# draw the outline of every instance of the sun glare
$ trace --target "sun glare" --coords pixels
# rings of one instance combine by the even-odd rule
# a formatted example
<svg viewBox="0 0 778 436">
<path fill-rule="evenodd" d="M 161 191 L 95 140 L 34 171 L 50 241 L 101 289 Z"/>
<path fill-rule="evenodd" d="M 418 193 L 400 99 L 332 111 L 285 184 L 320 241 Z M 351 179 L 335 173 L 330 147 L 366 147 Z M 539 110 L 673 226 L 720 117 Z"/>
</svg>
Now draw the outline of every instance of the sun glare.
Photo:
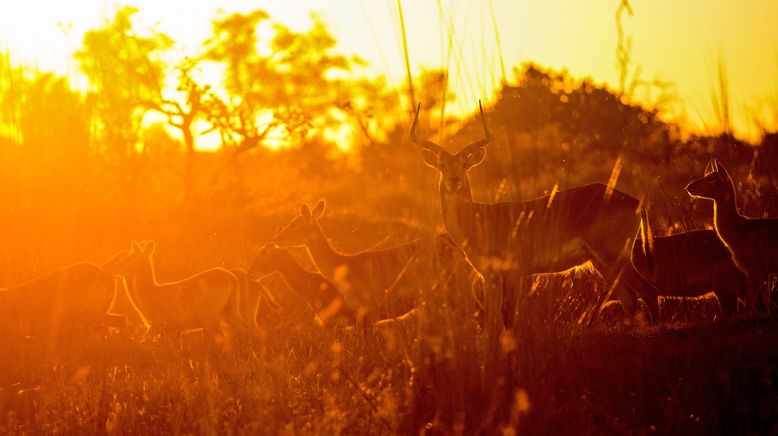
<svg viewBox="0 0 778 436">
<path fill-rule="evenodd" d="M 613 17 L 614 6 L 601 2 L 594 6 L 560 0 L 540 4 L 491 0 L 493 12 L 473 0 L 464 2 L 430 2 L 404 6 L 412 69 L 442 67 L 450 73 L 449 90 L 457 97 L 450 107 L 452 114 L 469 114 L 475 100 L 489 98 L 499 85 L 503 69 L 525 61 L 534 61 L 617 86 L 619 78 L 614 54 L 617 38 Z M 724 4 L 701 11 L 686 0 L 670 14 L 662 11 L 671 4 L 665 1 L 633 5 L 634 16 L 623 15 L 623 28 L 632 48 L 633 74 L 640 71 L 643 84 L 657 79 L 674 84 L 672 97 L 680 101 L 664 108 L 690 126 L 712 126 L 718 122 L 708 96 L 715 87 L 716 52 L 723 54 L 731 81 L 730 96 L 735 129 L 752 140 L 759 130 L 754 122 L 760 109 L 743 102 L 775 94 L 776 65 L 773 61 L 778 35 L 768 18 L 778 16 L 778 6 L 769 1 L 756 2 L 753 8 L 737 8 Z M 312 13 L 320 17 L 330 26 L 342 53 L 358 55 L 370 63 L 364 74 L 383 74 L 391 77 L 394 83 L 403 83 L 404 70 L 396 2 L 337 1 L 327 2 L 308 0 L 294 3 L 276 2 L 237 5 L 217 0 L 182 3 L 136 0 L 125 3 L 139 8 L 137 21 L 142 29 L 155 28 L 170 35 L 177 42 L 171 59 L 198 55 L 200 44 L 208 37 L 214 17 L 259 8 L 266 10 L 274 21 L 299 32 L 310 28 Z M 85 83 L 71 57 L 80 45 L 82 34 L 110 19 L 117 6 L 104 0 L 70 1 L 3 2 L 0 6 L 0 39 L 18 62 L 67 75 L 81 88 Z M 268 42 L 273 36 L 273 25 L 268 21 L 258 27 L 258 40 Z M 759 116 L 759 124 L 774 124 L 776 116 Z M 673 26 L 655 26 L 660 17 L 670 17 Z M 657 93 L 643 90 L 636 94 L 650 101 Z M 261 53 L 268 54 L 270 45 L 260 44 Z M 718 28 L 732 29 L 723 36 Z"/>
<path fill-rule="evenodd" d="M 778 0 L 242 0 L 0 0 L 0 434 L 273 435 L 778 434 Z"/>
</svg>

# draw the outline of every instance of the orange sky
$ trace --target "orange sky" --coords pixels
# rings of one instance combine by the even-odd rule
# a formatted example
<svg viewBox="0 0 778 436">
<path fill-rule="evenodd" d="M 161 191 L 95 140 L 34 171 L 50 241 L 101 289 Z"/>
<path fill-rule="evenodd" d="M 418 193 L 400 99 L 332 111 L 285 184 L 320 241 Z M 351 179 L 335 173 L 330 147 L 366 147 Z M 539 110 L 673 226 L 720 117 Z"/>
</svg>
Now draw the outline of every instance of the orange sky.
<svg viewBox="0 0 778 436">
<path fill-rule="evenodd" d="M 728 0 L 632 0 L 635 17 L 624 17 L 625 32 L 633 39 L 633 62 L 641 67 L 644 80 L 657 78 L 673 82 L 681 102 L 672 110 L 693 126 L 716 126 L 711 103 L 717 60 L 721 55 L 727 70 L 736 130 L 743 136 L 755 138 L 754 115 L 761 112 L 771 128 L 778 124 L 778 25 L 778 0 L 746 0 L 738 3 Z M 138 6 L 140 23 L 156 27 L 174 38 L 181 50 L 178 54 L 193 53 L 209 32 L 211 20 L 220 9 L 230 12 L 264 8 L 274 19 L 300 31 L 308 28 L 310 11 L 318 11 L 340 43 L 341 52 L 359 55 L 372 63 L 369 73 L 387 74 L 395 84 L 402 85 L 404 71 L 396 0 L 326 0 L 258 1 L 195 0 L 191 1 L 130 0 L 120 3 Z M 614 14 L 619 0 L 492 0 L 505 63 L 510 68 L 526 61 L 533 61 L 616 86 L 619 78 L 615 60 L 616 32 Z M 479 97 L 490 95 L 500 75 L 499 58 L 488 0 L 403 0 L 411 60 L 415 72 L 424 67 L 448 67 L 457 99 L 454 110 L 471 111 Z M 115 11 L 117 2 L 102 0 L 0 0 L 0 48 L 9 49 L 16 60 L 77 78 L 77 68 L 71 57 L 86 30 L 97 27 Z M 454 53 L 449 59 L 446 32 L 453 27 L 455 35 Z"/>
</svg>

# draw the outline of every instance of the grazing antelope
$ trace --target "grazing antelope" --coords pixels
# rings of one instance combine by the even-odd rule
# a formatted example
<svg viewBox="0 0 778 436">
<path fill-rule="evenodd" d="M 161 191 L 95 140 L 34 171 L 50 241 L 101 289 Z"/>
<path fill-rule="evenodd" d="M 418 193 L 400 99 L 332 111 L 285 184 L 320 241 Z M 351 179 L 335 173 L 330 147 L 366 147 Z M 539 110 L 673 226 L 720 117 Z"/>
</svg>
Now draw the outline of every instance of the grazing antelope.
<svg viewBox="0 0 778 436">
<path fill-rule="evenodd" d="M 522 202 L 481 203 L 473 200 L 468 172 L 485 158 L 485 145 L 491 140 L 482 109 L 480 113 L 485 137 L 452 154 L 438 144 L 417 137 L 416 130 L 420 108 L 419 104 L 410 132 L 411 139 L 422 148 L 424 162 L 440 172 L 439 192 L 443 222 L 447 232 L 464 251 L 472 264 L 483 276 L 486 282 L 487 299 L 502 299 L 491 306 L 502 304 L 502 320 L 505 327 L 511 327 L 520 293 L 526 294 L 527 276 L 537 273 L 558 272 L 590 261 L 604 277 L 609 288 L 618 280 L 614 290 L 630 318 L 634 315 L 637 295 L 646 301 L 654 321 L 660 319 L 656 289 L 637 272 L 627 257 L 634 236 L 641 225 L 640 201 L 605 184 L 592 184 L 554 192 L 550 195 Z M 495 323 L 499 315 L 488 315 Z"/>
<path fill-rule="evenodd" d="M 698 230 L 661 237 L 654 237 L 652 243 L 642 248 L 643 242 L 640 236 L 636 239 L 632 253 L 632 262 L 640 273 L 657 287 L 660 296 L 681 297 L 698 297 L 712 291 L 716 296 L 724 316 L 730 316 L 737 310 L 738 297 L 744 297 L 747 286 L 746 277 L 735 264 L 729 251 L 713 230 Z M 651 266 L 647 263 L 645 249 L 651 250 L 653 261 Z"/>
<path fill-rule="evenodd" d="M 714 206 L 714 222 L 716 233 L 729 250 L 736 265 L 747 276 L 747 285 L 746 308 L 751 310 L 755 309 L 757 297 L 761 297 L 763 308 L 768 314 L 770 309 L 770 289 L 767 282 L 770 274 L 778 270 L 778 219 L 774 218 L 753 219 L 742 216 L 738 213 L 734 184 L 725 167 L 715 159 L 711 159 L 707 166 L 704 177 L 687 185 L 686 190 L 692 197 L 713 200 Z"/>
<path fill-rule="evenodd" d="M 346 302 L 349 306 L 358 310 L 367 311 L 372 318 L 382 319 L 396 317 L 402 315 L 414 307 L 414 298 L 410 295 L 400 295 L 390 291 L 409 265 L 416 251 L 416 245 L 412 243 L 386 249 L 347 254 L 339 252 L 332 247 L 318 222 L 325 209 L 325 203 L 321 200 L 311 212 L 307 205 L 302 205 L 300 215 L 289 222 L 275 237 L 274 242 L 282 247 L 295 246 L 303 246 L 307 248 L 318 271 L 335 285 L 343 294 Z"/>
<path fill-rule="evenodd" d="M 421 292 L 458 279 L 464 275 L 467 279 L 460 282 L 473 293 L 472 269 L 461 251 L 447 235 L 413 241 L 391 248 L 365 251 L 354 254 L 341 253 L 333 248 L 318 222 L 325 209 L 325 201 L 320 201 L 312 212 L 306 205 L 302 206 L 300 215 L 294 219 L 276 235 L 274 242 L 282 247 L 293 246 L 306 246 L 315 265 L 322 275 L 334 284 L 343 296 L 345 303 L 359 314 L 369 315 L 375 320 L 395 318 L 415 309 Z M 468 298 L 471 302 L 478 299 Z"/>
<path fill-rule="evenodd" d="M 0 289 L 0 324 L 8 328 L 10 333 L 25 337 L 29 336 L 47 338 L 51 347 L 55 346 L 60 336 L 78 327 L 92 328 L 111 327 L 123 327 L 127 322 L 127 316 L 112 311 L 117 298 L 126 297 L 126 285 L 124 279 L 93 263 L 82 262 L 58 269 L 24 283 Z"/>
<path fill-rule="evenodd" d="M 154 240 L 140 243 L 133 242 L 131 248 L 123 258 L 115 262 L 112 267 L 116 272 L 133 279 L 136 285 L 130 287 L 130 295 L 148 321 L 153 332 L 180 334 L 184 331 L 202 328 L 209 332 L 221 331 L 221 322 L 240 333 L 248 333 L 250 329 L 241 316 L 240 305 L 240 283 L 234 274 L 223 268 L 213 268 L 182 280 L 166 283 L 159 283 L 156 278 L 152 257 L 155 246 Z"/>
<path fill-rule="evenodd" d="M 298 263 L 286 249 L 282 248 L 271 242 L 267 244 L 260 249 L 248 270 L 248 277 L 252 280 L 259 280 L 264 277 L 275 272 L 279 273 L 290 287 L 312 310 L 315 320 L 322 325 L 351 325 L 356 321 L 356 314 L 345 302 L 344 297 L 336 287 L 320 273 L 307 271 Z"/>
</svg>

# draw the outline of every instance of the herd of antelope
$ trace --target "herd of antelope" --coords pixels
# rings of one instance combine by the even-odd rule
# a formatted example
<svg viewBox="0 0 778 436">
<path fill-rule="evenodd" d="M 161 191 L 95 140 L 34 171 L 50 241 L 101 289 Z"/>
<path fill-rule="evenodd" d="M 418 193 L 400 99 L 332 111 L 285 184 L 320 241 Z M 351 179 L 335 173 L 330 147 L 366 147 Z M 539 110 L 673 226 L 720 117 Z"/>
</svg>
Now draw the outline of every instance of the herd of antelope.
<svg viewBox="0 0 778 436">
<path fill-rule="evenodd" d="M 468 172 L 483 161 L 490 135 L 480 104 L 484 138 L 454 153 L 417 136 L 418 108 L 409 133 L 412 141 L 420 146 L 424 163 L 440 172 L 439 191 L 444 234 L 387 248 L 345 254 L 334 249 L 318 221 L 326 209 L 323 200 L 312 209 L 306 206 L 259 251 L 248 270 L 213 268 L 176 282 L 159 283 L 154 273 L 154 241 L 138 241 L 103 264 L 79 263 L 57 270 L 25 283 L 0 290 L 0 327 L 24 337 L 37 337 L 56 342 L 56 333 L 75 327 L 120 327 L 135 321 L 151 332 L 169 335 L 198 330 L 224 335 L 259 333 L 268 318 L 288 319 L 292 305 L 304 319 L 328 326 L 351 326 L 414 315 L 423 289 L 462 290 L 456 295 L 444 296 L 443 301 L 498 327 L 510 328 L 527 298 L 531 275 L 558 272 L 589 262 L 605 279 L 607 293 L 597 302 L 600 306 L 611 294 L 619 300 L 628 321 L 635 317 L 638 299 L 645 301 L 652 322 L 660 322 L 659 296 L 696 297 L 714 291 L 724 314 L 770 312 L 770 275 L 778 270 L 778 219 L 752 219 L 739 215 L 733 182 L 723 165 L 712 159 L 703 177 L 685 187 L 690 196 L 714 201 L 714 230 L 700 230 L 663 237 L 652 237 L 642 202 L 606 184 L 592 184 L 554 192 L 546 196 L 523 202 L 484 203 L 473 200 Z M 290 247 L 306 247 L 316 271 L 306 270 L 289 252 Z M 271 288 L 266 279 L 272 275 L 284 278 L 286 293 Z"/>
</svg>

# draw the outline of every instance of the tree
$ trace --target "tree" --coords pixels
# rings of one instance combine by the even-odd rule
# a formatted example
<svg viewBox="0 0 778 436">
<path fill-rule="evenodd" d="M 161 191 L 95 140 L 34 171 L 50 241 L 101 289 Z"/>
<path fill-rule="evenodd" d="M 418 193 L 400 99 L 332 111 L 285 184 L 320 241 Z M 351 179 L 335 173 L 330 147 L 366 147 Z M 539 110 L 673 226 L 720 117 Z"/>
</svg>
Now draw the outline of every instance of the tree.
<svg viewBox="0 0 778 436">
<path fill-rule="evenodd" d="M 273 38 L 268 41 L 259 41 L 257 27 L 271 18 L 266 12 L 258 10 L 245 14 L 234 14 L 213 22 L 213 36 L 207 41 L 204 59 L 224 64 L 226 72 L 224 83 L 230 99 L 220 109 L 213 113 L 211 121 L 220 129 L 226 145 L 235 145 L 237 154 L 253 149 L 273 133 L 285 138 L 295 134 L 305 137 L 312 131 L 321 131 L 339 121 L 335 113 L 340 111 L 339 104 L 349 101 L 349 89 L 344 79 L 337 77 L 338 73 L 344 73 L 361 61 L 332 52 L 337 43 L 322 21 L 314 15 L 311 29 L 303 33 L 295 32 L 280 24 L 273 24 Z M 270 53 L 259 50 L 263 43 Z"/>
<path fill-rule="evenodd" d="M 9 139 L 15 145 L 1 152 L 5 153 L 19 152 L 18 158 L 23 156 L 31 162 L 41 162 L 45 161 L 61 163 L 62 158 L 67 158 L 74 163 L 79 163 L 89 152 L 89 134 L 90 108 L 80 93 L 72 89 L 65 78 L 20 66 L 12 66 L 7 56 L 0 56 L 0 135 Z"/>
<path fill-rule="evenodd" d="M 176 89 L 181 95 L 183 101 L 165 97 L 160 95 L 158 101 L 150 102 L 150 107 L 166 116 L 168 125 L 177 129 L 181 132 L 185 147 L 184 182 L 186 194 L 190 195 L 193 188 L 194 178 L 194 159 L 196 151 L 196 132 L 194 131 L 197 121 L 217 118 L 225 106 L 220 98 L 214 93 L 209 85 L 202 85 L 193 78 L 193 71 L 197 65 L 197 59 L 185 59 L 176 66 L 178 73 L 178 85 Z"/>
<path fill-rule="evenodd" d="M 164 63 L 159 59 L 160 52 L 172 46 L 172 40 L 164 34 L 153 31 L 147 36 L 141 36 L 133 27 L 132 16 L 139 11 L 132 7 L 124 7 L 117 11 L 112 21 L 107 22 L 104 27 L 86 32 L 83 39 L 83 47 L 74 55 L 92 85 L 87 99 L 93 106 L 93 145 L 97 147 L 105 162 L 110 164 L 128 198 L 132 214 L 137 214 L 137 195 L 138 177 L 143 161 L 138 157 L 140 133 L 144 114 L 159 101 L 165 75 Z"/>
<path fill-rule="evenodd" d="M 88 78 L 92 87 L 89 97 L 93 101 L 97 125 L 96 129 L 100 147 L 112 158 L 122 161 L 135 152 L 143 116 L 160 98 L 165 71 L 164 64 L 158 57 L 160 52 L 171 47 L 173 41 L 164 34 L 153 31 L 147 36 L 142 36 L 135 31 L 131 18 L 138 10 L 132 7 L 124 7 L 117 11 L 112 21 L 106 23 L 104 27 L 86 32 L 82 49 L 75 54 L 75 58 Z"/>
<path fill-rule="evenodd" d="M 52 159 L 56 156 L 68 155 L 69 159 L 76 161 L 89 153 L 89 124 L 90 110 L 82 95 L 71 89 L 66 79 L 49 73 L 32 75 L 34 76 L 16 85 L 20 87 L 22 97 L 19 120 L 19 125 L 25 152 L 38 158 Z"/>
</svg>

